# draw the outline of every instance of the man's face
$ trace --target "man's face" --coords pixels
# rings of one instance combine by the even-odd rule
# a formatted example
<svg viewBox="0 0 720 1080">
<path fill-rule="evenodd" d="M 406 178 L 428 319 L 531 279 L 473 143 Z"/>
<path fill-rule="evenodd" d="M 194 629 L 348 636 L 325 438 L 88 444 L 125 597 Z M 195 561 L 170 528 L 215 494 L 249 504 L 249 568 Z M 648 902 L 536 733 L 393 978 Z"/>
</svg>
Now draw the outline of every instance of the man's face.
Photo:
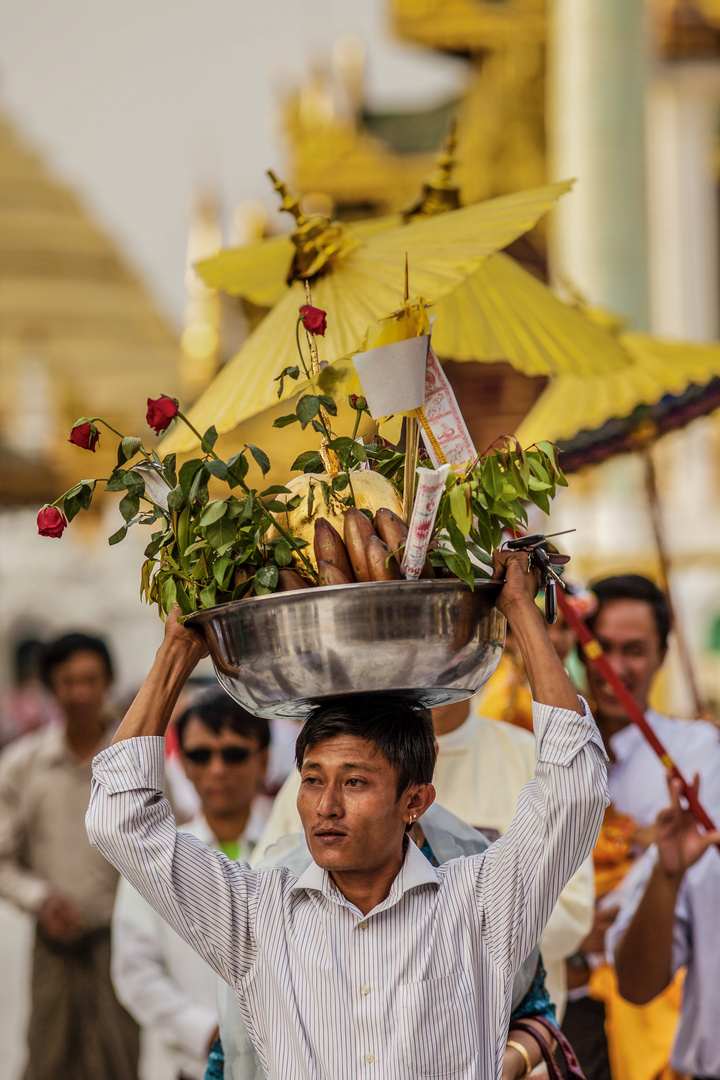
<svg viewBox="0 0 720 1080">
<path fill-rule="evenodd" d="M 650 605 L 643 600 L 618 600 L 604 602 L 594 621 L 594 632 L 612 666 L 641 709 L 645 712 L 651 683 L 664 658 L 664 652 L 661 648 L 653 611 Z M 615 724 L 618 728 L 626 726 L 629 721 L 624 710 L 602 677 L 591 664 L 586 663 L 587 676 L 591 695 L 595 700 L 600 718 Z"/>
<path fill-rule="evenodd" d="M 297 804 L 309 848 L 314 860 L 319 866 L 332 872 L 362 872 L 370 874 L 398 859 L 414 793 L 418 791 L 417 785 L 397 797 L 397 774 L 385 757 L 370 743 L 356 736 L 339 735 L 315 744 L 306 751 L 301 772 L 301 781 Z M 432 790 L 431 785 L 419 785 L 420 792 Z"/>
<path fill-rule="evenodd" d="M 267 749 L 260 751 L 256 739 L 246 737 L 224 726 L 217 735 L 196 717 L 191 717 L 183 732 L 182 750 L 185 773 L 196 789 L 205 813 L 216 818 L 237 816 L 248 810 L 262 783 L 266 772 L 268 755 Z"/>
<path fill-rule="evenodd" d="M 70 726 L 84 726 L 97 723 L 102 717 L 110 684 L 108 672 L 102 657 L 91 651 L 83 650 L 75 653 L 67 659 L 53 668 L 50 674 L 50 687 Z"/>
</svg>

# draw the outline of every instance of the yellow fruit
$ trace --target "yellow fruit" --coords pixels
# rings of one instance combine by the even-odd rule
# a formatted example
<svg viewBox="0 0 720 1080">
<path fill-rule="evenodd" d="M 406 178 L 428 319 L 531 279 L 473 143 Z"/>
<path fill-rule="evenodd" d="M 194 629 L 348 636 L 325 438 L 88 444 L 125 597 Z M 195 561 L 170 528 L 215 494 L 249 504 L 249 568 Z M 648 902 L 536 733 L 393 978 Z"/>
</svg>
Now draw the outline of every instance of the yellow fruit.
<svg viewBox="0 0 720 1080">
<path fill-rule="evenodd" d="M 329 505 L 325 504 L 320 483 L 332 484 L 332 477 L 327 474 L 303 474 L 290 480 L 285 485 L 293 494 L 275 496 L 276 500 L 285 502 L 296 495 L 302 495 L 302 501 L 296 509 L 274 515 L 284 530 L 308 542 L 303 552 L 316 569 L 317 565 L 313 550 L 315 520 L 320 517 L 330 521 L 338 532 L 343 536 L 343 518 L 346 508 L 341 501 L 350 495 L 350 488 L 346 488 L 336 497 L 330 496 Z M 373 516 L 380 507 L 387 507 L 402 517 L 402 497 L 390 481 L 378 473 L 370 470 L 358 470 L 350 474 L 353 492 L 357 508 L 370 511 Z M 266 542 L 276 538 L 280 535 L 272 526 L 265 535 Z M 308 494 L 311 486 L 313 490 L 312 508 L 308 512 Z M 300 558 L 295 554 L 294 563 L 300 564 Z"/>
</svg>

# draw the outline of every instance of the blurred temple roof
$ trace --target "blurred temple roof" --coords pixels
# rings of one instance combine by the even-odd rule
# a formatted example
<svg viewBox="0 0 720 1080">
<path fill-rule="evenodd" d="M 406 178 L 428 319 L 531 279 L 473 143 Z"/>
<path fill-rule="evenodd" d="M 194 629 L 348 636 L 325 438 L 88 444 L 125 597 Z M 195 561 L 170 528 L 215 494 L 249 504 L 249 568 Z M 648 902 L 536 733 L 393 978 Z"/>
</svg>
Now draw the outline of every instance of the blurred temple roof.
<svg viewBox="0 0 720 1080">
<path fill-rule="evenodd" d="M 90 475 L 108 475 L 115 459 L 109 448 L 116 438 L 102 438 L 92 462 L 67 442 L 71 426 L 80 415 L 100 415 L 124 434 L 148 434 L 145 422 L 146 397 L 177 392 L 179 372 L 179 347 L 176 334 L 155 306 L 144 286 L 74 193 L 56 179 L 8 121 L 0 113 L 0 462 L 0 505 L 19 505 L 54 498 L 78 479 Z"/>
</svg>

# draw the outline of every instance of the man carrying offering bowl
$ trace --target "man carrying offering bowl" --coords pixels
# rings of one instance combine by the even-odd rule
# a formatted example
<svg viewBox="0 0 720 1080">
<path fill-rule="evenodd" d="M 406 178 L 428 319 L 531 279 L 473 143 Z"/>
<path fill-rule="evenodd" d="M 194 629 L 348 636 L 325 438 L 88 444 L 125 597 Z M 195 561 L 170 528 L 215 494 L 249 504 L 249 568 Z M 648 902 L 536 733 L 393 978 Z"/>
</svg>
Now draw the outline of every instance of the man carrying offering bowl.
<svg viewBox="0 0 720 1080">
<path fill-rule="evenodd" d="M 171 616 L 153 667 L 117 733 L 114 744 L 95 759 L 93 792 L 86 820 L 91 840 L 170 924 L 232 987 L 262 1066 L 271 1080 L 329 1077 L 339 1080 L 365 1075 L 391 1080 L 416 1076 L 499 1077 L 502 1068 L 514 973 L 537 941 L 563 886 L 594 847 L 607 799 L 605 753 L 593 719 L 560 664 L 534 600 L 538 582 L 525 553 L 500 552 L 494 555 L 495 577 L 506 581 L 496 603 L 519 641 L 534 698 L 537 765 L 534 779 L 523 788 L 514 821 L 505 835 L 485 853 L 433 867 L 405 834 L 433 801 L 434 736 L 429 712 L 413 699 L 397 698 L 394 724 L 379 723 L 358 697 L 317 704 L 301 732 L 296 752 L 302 780 L 297 804 L 313 863 L 299 878 L 282 866 L 255 872 L 177 831 L 169 804 L 162 796 L 163 735 L 176 698 L 205 649 L 204 639 Z"/>
</svg>

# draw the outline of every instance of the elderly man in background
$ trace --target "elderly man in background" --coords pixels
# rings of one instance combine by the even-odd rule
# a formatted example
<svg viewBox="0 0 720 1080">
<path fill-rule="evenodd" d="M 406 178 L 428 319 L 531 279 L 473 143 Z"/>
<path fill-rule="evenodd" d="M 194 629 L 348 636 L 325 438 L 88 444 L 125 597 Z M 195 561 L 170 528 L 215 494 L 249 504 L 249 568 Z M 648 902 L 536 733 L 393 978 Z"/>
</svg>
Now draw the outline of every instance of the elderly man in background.
<svg viewBox="0 0 720 1080">
<path fill-rule="evenodd" d="M 201 1080 L 218 1026 L 214 971 L 161 918 L 126 880 L 120 882 L 112 926 L 112 977 L 118 997 L 144 1031 L 141 1074 L 152 1080 Z M 200 800 L 200 814 L 180 828 L 227 855 L 232 861 L 249 858 L 265 823 L 255 804 L 266 773 L 270 735 L 268 721 L 247 712 L 218 688 L 199 695 L 176 722 L 176 731 L 184 769 Z"/>
<path fill-rule="evenodd" d="M 45 647 L 42 666 L 44 680 L 59 706 L 64 722 L 52 724 L 15 741 L 0 756 L 0 894 L 36 919 L 26 1080 L 134 1080 L 137 1072 L 138 1032 L 136 1024 L 116 1000 L 110 978 L 110 923 L 118 879 L 117 871 L 88 844 L 83 818 L 90 793 L 92 757 L 111 742 L 115 727 L 107 700 L 113 676 L 111 658 L 103 640 L 76 632 L 60 638 Z"/>
</svg>

